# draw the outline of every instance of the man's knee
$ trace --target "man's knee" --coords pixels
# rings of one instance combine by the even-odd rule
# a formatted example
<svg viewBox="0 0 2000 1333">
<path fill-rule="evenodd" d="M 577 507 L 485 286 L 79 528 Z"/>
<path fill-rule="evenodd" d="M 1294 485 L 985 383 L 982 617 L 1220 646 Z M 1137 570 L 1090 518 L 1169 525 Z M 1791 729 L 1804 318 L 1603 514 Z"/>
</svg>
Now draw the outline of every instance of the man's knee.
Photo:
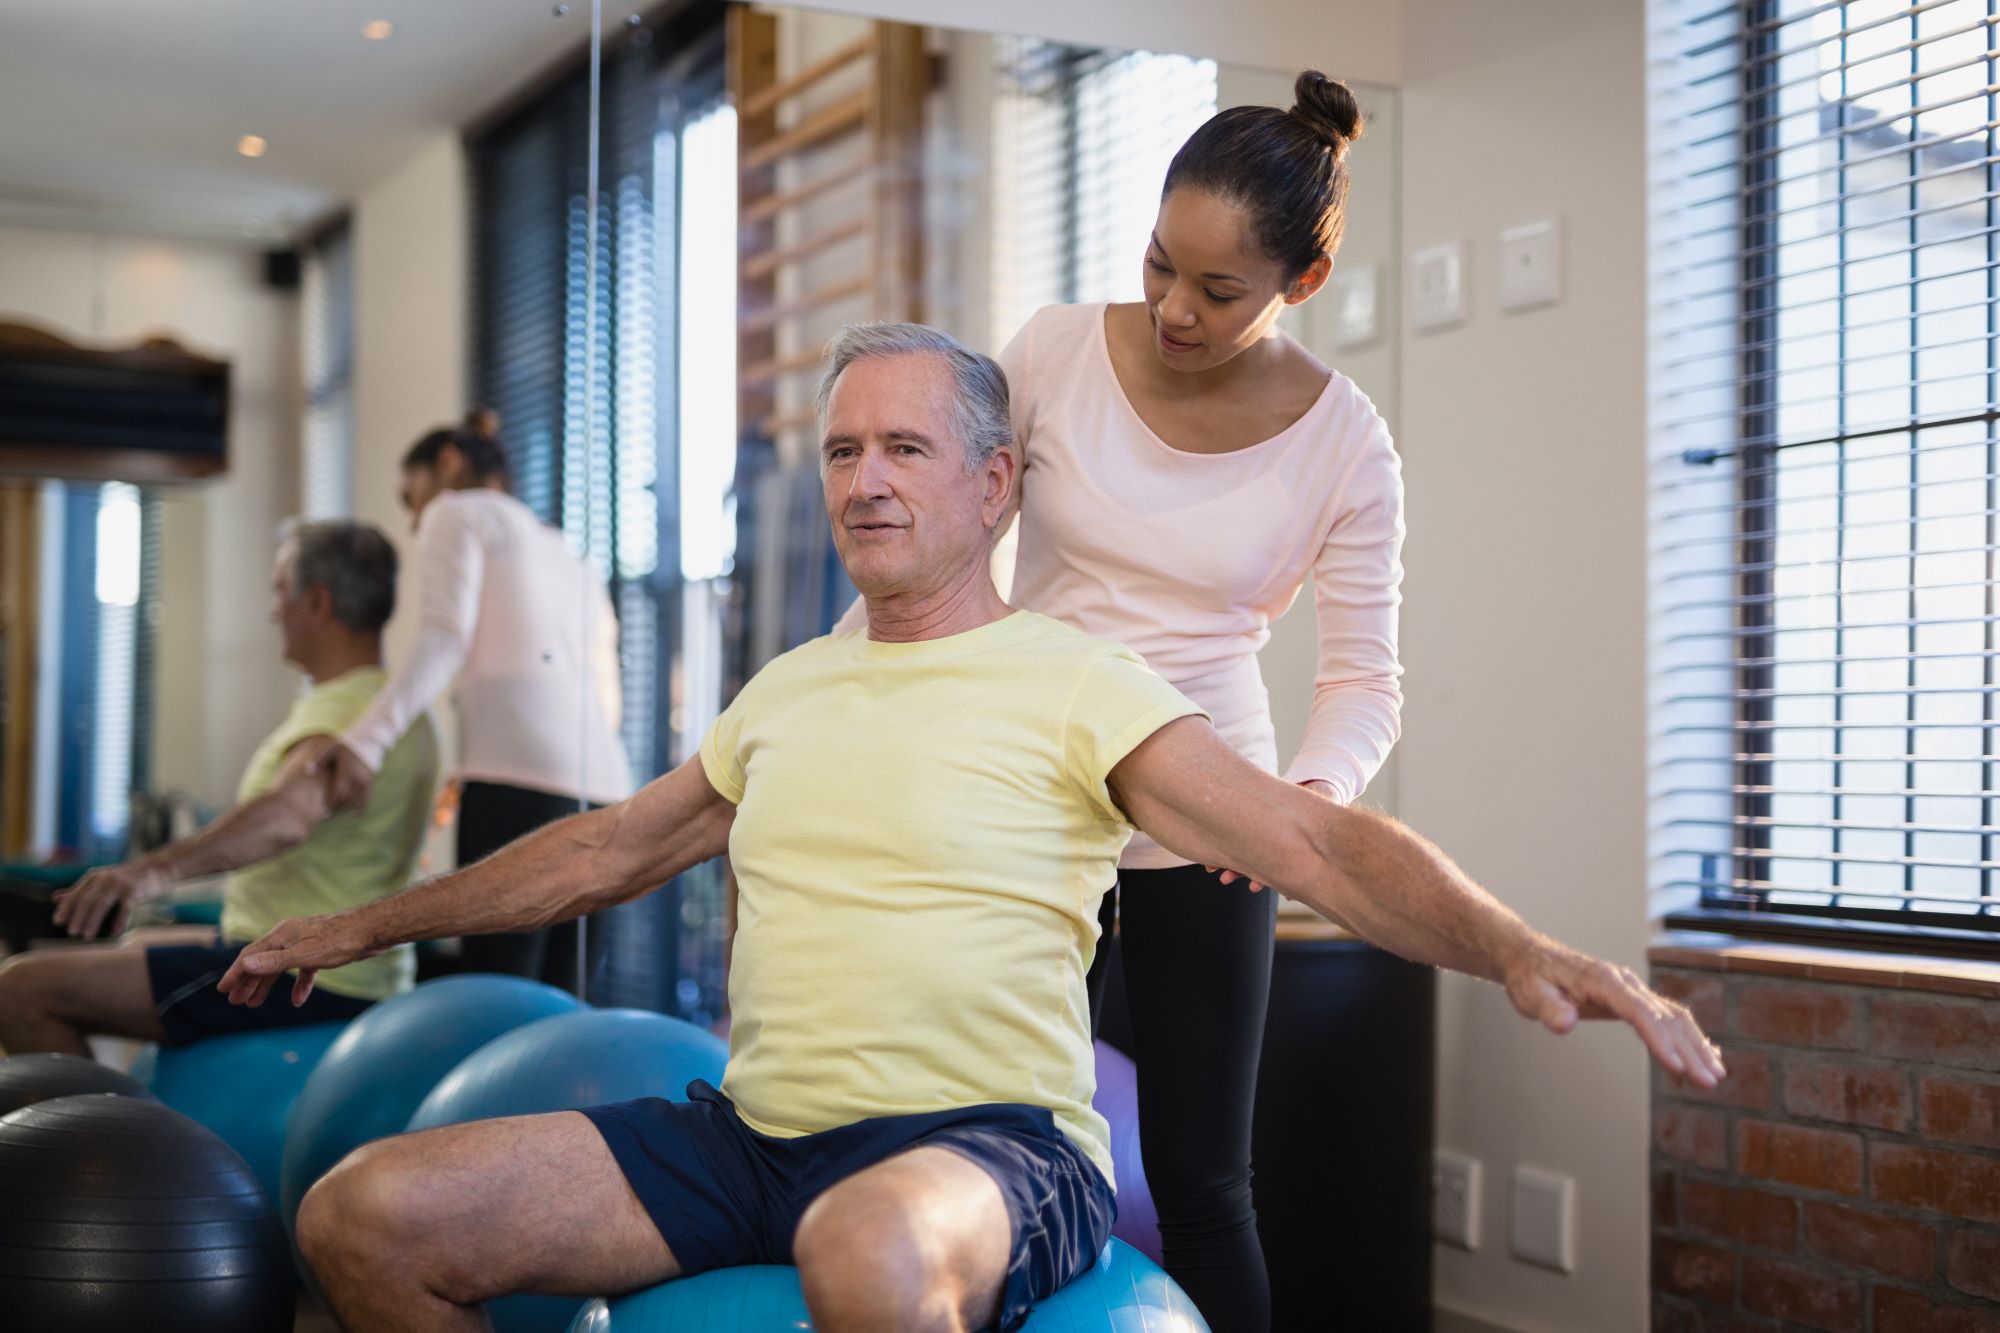
<svg viewBox="0 0 2000 1333">
<path fill-rule="evenodd" d="M 820 1328 L 831 1330 L 874 1329 L 909 1331 L 959 1328 L 963 1294 L 944 1248 L 908 1207 L 887 1190 L 874 1188 L 836 1189 L 816 1200 L 802 1217 L 794 1240 L 794 1253 L 807 1302 Z"/>
<path fill-rule="evenodd" d="M 40 1007 L 49 983 L 49 966 L 54 960 L 51 956 L 33 953 L 21 953 L 0 961 L 0 1005 Z"/>
<path fill-rule="evenodd" d="M 300 1251 L 321 1283 L 331 1286 L 341 1282 L 380 1283 L 391 1277 L 421 1286 L 428 1294 L 468 1306 L 496 1294 L 488 1280 L 474 1270 L 449 1226 L 448 1186 L 427 1168 L 421 1154 L 408 1149 L 406 1138 L 391 1138 L 357 1148 L 309 1190 L 301 1205 L 295 1232 Z"/>
</svg>

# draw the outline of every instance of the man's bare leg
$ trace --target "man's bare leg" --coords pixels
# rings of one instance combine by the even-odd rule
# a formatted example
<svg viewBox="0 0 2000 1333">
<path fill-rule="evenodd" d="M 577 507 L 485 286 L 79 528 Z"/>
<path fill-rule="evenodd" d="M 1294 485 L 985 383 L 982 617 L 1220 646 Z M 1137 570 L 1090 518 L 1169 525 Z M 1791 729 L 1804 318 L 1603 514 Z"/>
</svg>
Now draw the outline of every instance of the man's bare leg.
<svg viewBox="0 0 2000 1333">
<path fill-rule="evenodd" d="M 0 962 L 0 1055 L 51 1051 L 89 1058 L 88 1034 L 103 1034 L 158 1041 L 165 1037 L 154 1004 L 143 951 L 126 949 L 113 945 L 73 945 L 29 951 Z"/>
<path fill-rule="evenodd" d="M 808 1307 L 821 1333 L 956 1333 L 988 1326 L 996 1316 L 1011 1249 L 1011 1225 L 999 1186 L 982 1168 L 946 1148 L 918 1147 L 890 1158 L 835 1185 L 809 1205 L 795 1235 L 794 1250 Z"/>
<path fill-rule="evenodd" d="M 562 1113 L 475 1122 L 378 1141 L 349 1155 L 307 1195 L 298 1217 L 298 1242 L 342 1327 L 368 1331 L 481 1330 L 489 1326 L 479 1302 L 519 1290 L 586 1296 L 621 1292 L 676 1277 L 680 1266 L 627 1182 L 598 1130 L 581 1113 Z"/>
</svg>

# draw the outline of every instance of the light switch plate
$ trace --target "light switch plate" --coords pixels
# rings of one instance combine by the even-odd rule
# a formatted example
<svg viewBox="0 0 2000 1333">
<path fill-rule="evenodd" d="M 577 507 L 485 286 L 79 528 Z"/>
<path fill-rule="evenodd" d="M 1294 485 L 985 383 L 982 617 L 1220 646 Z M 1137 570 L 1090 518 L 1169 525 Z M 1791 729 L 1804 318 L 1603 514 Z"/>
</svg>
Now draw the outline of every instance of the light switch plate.
<svg viewBox="0 0 2000 1333">
<path fill-rule="evenodd" d="M 1566 1273 L 1574 1270 L 1574 1179 L 1530 1166 L 1516 1165 L 1513 1174 L 1510 1220 L 1510 1242 L 1513 1255 L 1522 1261 Z"/>
<path fill-rule="evenodd" d="M 1334 346 L 1343 349 L 1357 347 L 1376 341 L 1380 335 L 1381 306 L 1380 295 L 1380 266 L 1372 263 L 1346 268 L 1336 267 L 1328 282 L 1328 295 L 1331 299 L 1333 316 L 1331 337 Z"/>
<path fill-rule="evenodd" d="M 1466 284 L 1467 262 L 1465 241 L 1461 240 L 1416 251 L 1409 257 L 1409 320 L 1415 331 L 1426 332 L 1447 328 L 1463 323 L 1466 317 Z"/>
<path fill-rule="evenodd" d="M 1517 311 L 1555 304 L 1561 300 L 1561 230 L 1559 221 L 1547 220 L 1503 231 L 1500 235 L 1499 257 L 1500 271 L 1500 304 L 1503 310 Z"/>
</svg>

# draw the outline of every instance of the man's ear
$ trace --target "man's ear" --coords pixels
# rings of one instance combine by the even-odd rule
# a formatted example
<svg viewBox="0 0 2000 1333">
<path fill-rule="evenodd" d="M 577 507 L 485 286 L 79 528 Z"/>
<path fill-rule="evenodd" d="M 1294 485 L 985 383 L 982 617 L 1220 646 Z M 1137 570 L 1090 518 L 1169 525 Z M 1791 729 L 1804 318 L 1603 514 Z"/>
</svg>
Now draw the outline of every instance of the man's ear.
<svg viewBox="0 0 2000 1333">
<path fill-rule="evenodd" d="M 306 604 L 311 614 L 317 619 L 330 620 L 334 618 L 330 587 L 324 584 L 311 584 L 304 591 Z"/>
<path fill-rule="evenodd" d="M 1010 511 L 1019 476 L 1018 462 L 1011 444 L 995 450 L 985 467 L 986 486 L 982 504 L 982 518 L 989 529 L 996 527 Z"/>
</svg>

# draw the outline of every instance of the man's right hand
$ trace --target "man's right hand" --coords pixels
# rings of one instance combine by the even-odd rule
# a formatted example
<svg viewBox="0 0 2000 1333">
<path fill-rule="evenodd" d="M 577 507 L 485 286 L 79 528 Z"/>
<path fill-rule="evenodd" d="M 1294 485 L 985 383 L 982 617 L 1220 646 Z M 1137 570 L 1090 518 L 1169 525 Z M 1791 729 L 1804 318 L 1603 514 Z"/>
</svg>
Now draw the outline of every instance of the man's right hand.
<svg viewBox="0 0 2000 1333">
<path fill-rule="evenodd" d="M 234 1004 L 259 1007 L 286 971 L 298 971 L 292 987 L 292 1004 L 302 1005 L 311 992 L 317 971 L 357 961 L 380 951 L 372 947 L 349 913 L 289 919 L 260 938 L 244 948 L 216 987 Z"/>
</svg>

